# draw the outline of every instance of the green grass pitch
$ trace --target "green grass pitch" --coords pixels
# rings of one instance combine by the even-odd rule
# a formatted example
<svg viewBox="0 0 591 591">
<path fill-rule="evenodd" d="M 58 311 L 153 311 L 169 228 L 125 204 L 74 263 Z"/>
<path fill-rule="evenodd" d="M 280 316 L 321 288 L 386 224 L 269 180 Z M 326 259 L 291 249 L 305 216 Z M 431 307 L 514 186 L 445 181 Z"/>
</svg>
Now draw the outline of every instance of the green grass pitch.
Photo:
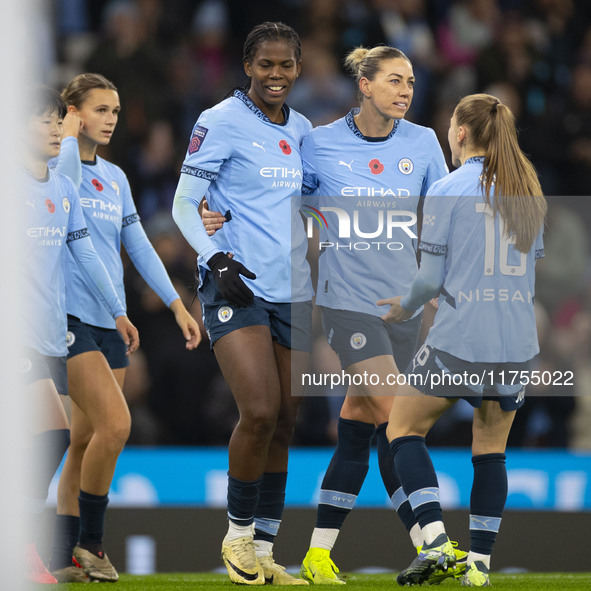
<svg viewBox="0 0 591 591">
<path fill-rule="evenodd" d="M 119 582 L 112 586 L 103 583 L 103 588 L 115 591 L 179 591 L 219 589 L 223 588 L 246 589 L 251 587 L 233 585 L 226 575 L 207 573 L 168 573 L 143 576 L 121 575 Z M 491 578 L 491 585 L 497 589 L 509 589 L 521 591 L 568 590 L 591 590 L 591 573 L 552 573 L 500 574 L 492 573 Z M 352 591 L 390 590 L 400 588 L 395 581 L 395 574 L 385 574 L 371 575 L 352 573 L 344 575 L 348 585 L 339 588 Z M 423 588 L 440 589 L 460 588 L 459 581 L 447 580 L 438 586 L 430 587 L 424 584 Z M 53 588 L 67 591 L 75 591 L 85 588 L 78 584 L 63 584 Z M 315 586 L 322 589 L 335 588 L 332 586 Z"/>
</svg>

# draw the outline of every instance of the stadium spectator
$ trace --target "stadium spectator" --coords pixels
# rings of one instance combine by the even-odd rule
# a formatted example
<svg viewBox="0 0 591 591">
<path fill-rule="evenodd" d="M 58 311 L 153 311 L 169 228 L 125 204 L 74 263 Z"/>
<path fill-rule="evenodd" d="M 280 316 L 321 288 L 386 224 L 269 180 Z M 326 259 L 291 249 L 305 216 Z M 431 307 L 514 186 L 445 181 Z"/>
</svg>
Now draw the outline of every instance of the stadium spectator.
<svg viewBox="0 0 591 591">
<path fill-rule="evenodd" d="M 537 287 L 536 285 L 537 298 L 545 307 L 553 323 L 561 308 L 574 299 L 580 299 L 584 292 L 586 268 L 589 260 L 589 249 L 588 230 L 577 213 L 563 203 L 563 199 L 559 197 L 549 197 L 548 221 L 545 240 L 547 255 L 539 264 L 536 275 Z"/>
<path fill-rule="evenodd" d="M 560 172 L 565 180 L 565 194 L 572 195 L 588 195 L 591 184 L 591 61 L 577 64 L 572 73 L 572 80 L 568 99 L 568 103 L 560 120 L 559 139 L 563 142 L 564 148 L 559 155 L 558 165 L 560 166 Z M 591 215 L 585 217 L 587 223 L 591 223 Z"/>
<path fill-rule="evenodd" d="M 146 221 L 161 212 L 171 210 L 177 179 L 177 164 L 173 128 L 169 121 L 157 120 L 148 125 L 146 136 L 139 146 L 132 158 L 134 165 L 128 175 L 130 184 L 136 188 L 134 195 L 137 195 L 136 201 L 138 212 L 142 219 Z"/>
<path fill-rule="evenodd" d="M 101 302 L 85 285 L 83 277 L 71 258 L 64 261 L 68 278 L 66 304 L 68 315 L 69 346 L 68 355 L 69 388 L 72 401 L 72 438 L 59 483 L 56 529 L 50 564 L 55 577 L 64 582 L 79 580 L 81 570 L 73 566 L 73 557 L 91 580 L 116 581 L 119 576 L 103 549 L 104 523 L 109 490 L 117 459 L 129 436 L 130 414 L 122 392 L 127 360 L 125 344 L 114 329 L 114 323 Z M 79 185 L 84 214 L 102 261 L 106 264 L 120 299 L 124 302 L 123 268 L 120 254 L 121 242 L 141 274 L 171 310 L 190 350 L 197 346 L 201 338 L 198 324 L 188 312 L 172 284 L 161 261 L 146 236 L 135 208 L 126 176 L 121 169 L 96 155 L 98 145 L 108 145 L 116 126 L 120 107 L 119 97 L 114 84 L 99 74 L 82 74 L 73 79 L 63 92 L 69 110 L 79 116 L 82 125 L 73 131 L 80 151 L 60 154 L 59 166 Z"/>
<path fill-rule="evenodd" d="M 106 5 L 103 15 L 103 32 L 94 50 L 88 58 L 84 66 L 86 72 L 98 72 L 114 83 L 126 108 L 121 113 L 117 134 L 109 145 L 101 147 L 103 156 L 119 163 L 125 171 L 133 166 L 132 157 L 134 150 L 146 135 L 149 123 L 155 121 L 164 112 L 168 112 L 171 105 L 164 54 L 155 37 L 149 35 L 150 24 L 146 19 L 139 3 L 132 0 L 114 0 Z"/>
<path fill-rule="evenodd" d="M 311 340 L 311 286 L 309 266 L 305 259 L 306 241 L 303 225 L 298 217 L 301 176 L 300 142 L 311 127 L 309 121 L 284 103 L 301 69 L 300 39 L 294 29 L 281 23 L 267 22 L 255 27 L 246 38 L 242 61 L 248 80 L 245 89 L 236 89 L 229 98 L 202 113 L 194 126 L 173 205 L 173 218 L 198 255 L 200 283 L 199 295 L 212 348 L 236 402 L 241 417 L 229 441 L 228 505 L 229 528 L 222 544 L 222 556 L 233 583 L 263 584 L 270 579 L 276 584 L 305 584 L 273 561 L 272 546 L 281 521 L 287 477 L 288 446 L 293 432 L 300 395 L 295 377 L 307 367 Z M 206 192 L 212 208 L 225 213 L 225 227 L 209 238 L 199 215 L 199 205 Z"/>
<path fill-rule="evenodd" d="M 398 584 L 421 584 L 436 570 L 447 570 L 456 564 L 456 556 L 443 524 L 437 477 L 425 444 L 425 436 L 443 412 L 463 397 L 474 406 L 472 457 L 474 476 L 470 504 L 470 550 L 462 583 L 466 586 L 489 586 L 490 559 L 507 497 L 506 443 L 516 410 L 524 404 L 525 385 L 504 380 L 503 371 L 529 371 L 529 363 L 539 351 L 534 306 L 535 261 L 544 255 L 542 238 L 546 205 L 536 173 L 518 145 L 513 115 L 507 106 L 491 95 L 479 94 L 464 97 L 453 112 L 448 137 L 455 164 L 461 167 L 429 188 L 424 208 L 424 224 L 419 247 L 422 253 L 420 269 L 406 294 L 378 302 L 391 308 L 382 318 L 396 323 L 409 319 L 417 308 L 439 293 L 438 312 L 425 342 L 409 366 L 408 373 L 420 378 L 401 386 L 393 402 L 387 430 L 397 473 L 424 535 L 422 550 L 409 566 L 398 575 Z M 432 373 L 442 379 L 440 384 L 425 379 Z"/>
<path fill-rule="evenodd" d="M 438 46 L 448 64 L 455 67 L 474 64 L 481 49 L 490 45 L 495 35 L 495 29 L 500 19 L 500 12 L 497 0 L 453 0 L 446 16 L 439 25 L 437 30 Z"/>
<path fill-rule="evenodd" d="M 477 89 L 477 73 L 475 65 L 480 52 L 492 44 L 500 17 L 500 13 L 497 0 L 452 0 L 448 9 L 435 24 L 437 48 L 438 73 L 437 82 L 437 94 L 441 93 L 455 101 L 460 97 Z"/>
<path fill-rule="evenodd" d="M 328 124 L 349 110 L 355 103 L 355 90 L 351 83 L 342 72 L 337 59 L 323 44 L 319 44 L 312 39 L 302 39 L 302 50 L 305 55 L 315 56 L 311 59 L 307 60 L 297 85 L 290 95 L 290 104 L 298 110 L 305 110 L 306 115 L 314 126 Z"/>
<path fill-rule="evenodd" d="M 439 64 L 438 56 L 435 50 L 436 45 L 435 36 L 427 20 L 427 6 L 425 0 L 373 0 L 373 7 L 378 12 L 381 25 L 384 31 L 387 44 L 399 48 L 411 60 L 416 77 L 422 82 L 414 88 L 412 118 L 416 121 L 425 121 L 427 110 L 432 107 L 429 91 L 433 84 L 432 77 Z"/>
</svg>

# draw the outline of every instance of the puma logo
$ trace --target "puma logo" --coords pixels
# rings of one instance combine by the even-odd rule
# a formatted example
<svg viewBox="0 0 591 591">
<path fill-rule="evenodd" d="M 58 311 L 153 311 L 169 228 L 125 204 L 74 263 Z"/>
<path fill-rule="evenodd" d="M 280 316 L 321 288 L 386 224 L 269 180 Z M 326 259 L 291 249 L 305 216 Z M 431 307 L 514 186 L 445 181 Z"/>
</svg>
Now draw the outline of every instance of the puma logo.
<svg viewBox="0 0 591 591">
<path fill-rule="evenodd" d="M 353 160 L 349 163 L 343 162 L 345 161 L 340 160 L 338 164 L 346 167 L 352 172 L 352 163 L 355 161 Z"/>
<path fill-rule="evenodd" d="M 425 490 L 421 490 L 420 493 L 421 495 L 425 495 L 430 494 L 436 497 L 438 497 L 438 493 L 433 491 Z"/>
<path fill-rule="evenodd" d="M 261 144 L 256 143 L 258 142 L 252 141 L 252 146 L 257 147 L 263 150 L 264 151 L 266 151 L 264 147 L 264 142 Z"/>
</svg>

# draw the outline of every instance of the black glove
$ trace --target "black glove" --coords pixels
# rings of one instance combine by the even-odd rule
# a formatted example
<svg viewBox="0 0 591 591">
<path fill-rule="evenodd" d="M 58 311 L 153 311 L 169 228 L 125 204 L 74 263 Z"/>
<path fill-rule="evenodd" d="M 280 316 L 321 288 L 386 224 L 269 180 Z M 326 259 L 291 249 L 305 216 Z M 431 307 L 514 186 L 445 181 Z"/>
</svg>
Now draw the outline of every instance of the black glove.
<svg viewBox="0 0 591 591">
<path fill-rule="evenodd" d="M 246 285 L 239 276 L 242 275 L 250 279 L 256 279 L 256 275 L 247 269 L 237 261 L 220 252 L 212 256 L 207 262 L 222 296 L 226 300 L 236 307 L 246 307 L 254 301 L 254 294 Z"/>
</svg>

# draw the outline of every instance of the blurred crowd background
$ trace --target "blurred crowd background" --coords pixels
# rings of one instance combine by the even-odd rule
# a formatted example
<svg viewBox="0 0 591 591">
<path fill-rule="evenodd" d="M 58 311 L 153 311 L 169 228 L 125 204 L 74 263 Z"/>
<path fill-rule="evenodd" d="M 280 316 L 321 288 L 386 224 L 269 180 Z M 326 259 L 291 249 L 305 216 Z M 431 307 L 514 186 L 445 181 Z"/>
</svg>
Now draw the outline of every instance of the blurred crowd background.
<svg viewBox="0 0 591 591">
<path fill-rule="evenodd" d="M 464 94 L 488 91 L 510 105 L 517 119 L 521 145 L 535 164 L 550 205 L 546 235 L 546 258 L 539 262 L 536 301 L 543 350 L 535 362 L 538 369 L 575 373 L 574 386 L 530 387 L 524 408 L 518 414 L 509 445 L 591 449 L 591 263 L 588 240 L 591 215 L 591 2 L 584 0 L 49 0 L 50 14 L 39 13 L 32 33 L 42 47 L 44 82 L 61 90 L 74 75 L 87 70 L 102 73 L 117 85 L 123 109 L 111 145 L 100 153 L 126 171 L 143 224 L 187 305 L 193 300 L 195 256 L 175 227 L 169 213 L 191 129 L 201 111 L 222 100 L 232 88 L 243 85 L 242 46 L 249 29 L 266 20 L 280 20 L 294 27 L 302 37 L 303 70 L 287 103 L 319 126 L 342 116 L 356 104 L 356 88 L 341 66 L 344 54 L 357 45 L 392 44 L 411 58 L 417 80 L 409 120 L 434 128 L 448 158 L 447 131 L 452 108 Z M 238 415 L 206 338 L 197 351 L 187 352 L 172 315 L 127 262 L 126 269 L 129 315 L 140 331 L 141 349 L 133 357 L 124 390 L 134 417 L 130 444 L 161 445 L 225 445 Z M 340 399 L 317 390 L 304 400 L 295 436 L 295 445 L 332 445 Z M 432 445 L 464 445 L 470 442 L 471 413 L 467 405 L 458 405 L 429 436 Z M 341 371 L 329 350 L 314 359 L 318 370 Z M 190 309 L 197 319 L 201 316 L 197 299 Z"/>
</svg>

